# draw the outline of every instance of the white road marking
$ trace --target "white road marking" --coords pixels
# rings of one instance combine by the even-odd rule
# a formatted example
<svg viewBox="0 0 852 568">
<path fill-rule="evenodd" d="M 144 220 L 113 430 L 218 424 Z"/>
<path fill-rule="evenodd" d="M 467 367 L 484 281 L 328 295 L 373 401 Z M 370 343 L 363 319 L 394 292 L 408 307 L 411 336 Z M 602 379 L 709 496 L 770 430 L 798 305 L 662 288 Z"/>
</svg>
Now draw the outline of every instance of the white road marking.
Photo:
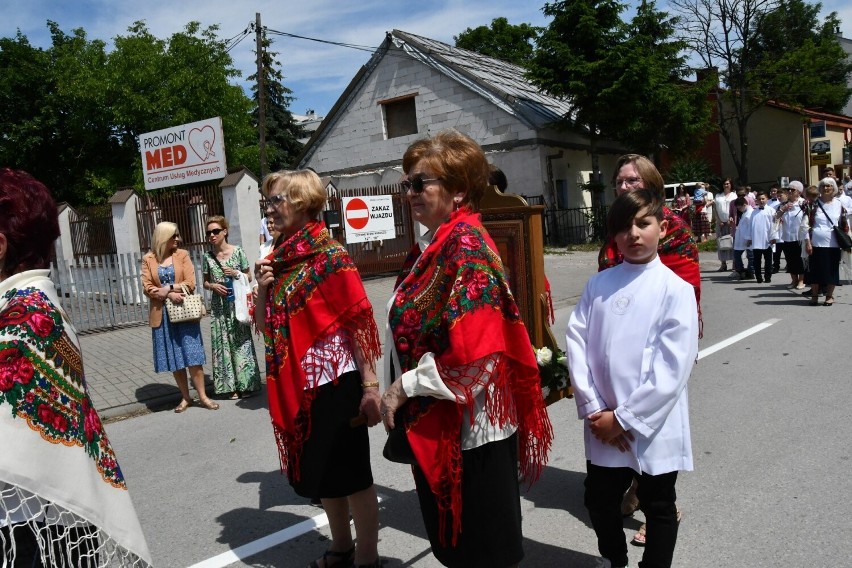
<svg viewBox="0 0 852 568">
<path fill-rule="evenodd" d="M 710 355 L 765 329 L 781 321 L 780 318 L 772 318 L 739 333 L 718 343 L 699 351 L 698 356 L 699 360 Z"/>
<path fill-rule="evenodd" d="M 327 514 L 323 513 L 284 529 L 195 564 L 188 568 L 221 568 L 240 561 L 273 547 L 281 544 L 311 531 L 328 525 Z M 383 502 L 383 495 L 378 495 L 378 501 Z"/>
</svg>

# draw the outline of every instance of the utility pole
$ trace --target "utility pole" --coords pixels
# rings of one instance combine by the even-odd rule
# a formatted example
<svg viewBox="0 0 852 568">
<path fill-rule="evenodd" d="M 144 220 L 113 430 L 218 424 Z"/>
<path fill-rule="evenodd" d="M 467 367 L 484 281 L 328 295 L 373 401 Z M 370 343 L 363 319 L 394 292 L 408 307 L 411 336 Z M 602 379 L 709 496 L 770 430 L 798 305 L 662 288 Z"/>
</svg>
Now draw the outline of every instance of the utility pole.
<svg viewBox="0 0 852 568">
<path fill-rule="evenodd" d="M 259 141 L 260 175 L 261 181 L 267 173 L 266 138 L 265 99 L 264 71 L 263 66 L 263 34 L 261 24 L 261 16 L 259 12 L 256 15 L 255 29 L 256 35 L 257 71 L 258 97 L 258 119 Z"/>
</svg>

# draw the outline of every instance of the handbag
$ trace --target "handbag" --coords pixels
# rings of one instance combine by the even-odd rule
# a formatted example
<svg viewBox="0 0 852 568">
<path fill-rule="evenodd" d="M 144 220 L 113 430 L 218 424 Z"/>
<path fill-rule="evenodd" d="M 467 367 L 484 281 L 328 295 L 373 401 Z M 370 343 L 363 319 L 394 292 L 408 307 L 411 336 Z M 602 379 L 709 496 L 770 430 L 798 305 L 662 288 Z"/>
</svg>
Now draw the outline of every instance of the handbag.
<svg viewBox="0 0 852 568">
<path fill-rule="evenodd" d="M 848 251 L 852 249 L 852 237 L 841 229 L 839 226 L 831 221 L 818 198 L 816 202 L 826 217 L 832 225 L 832 228 L 840 249 Z M 843 211 L 841 207 L 841 216 L 843 215 Z"/>
<path fill-rule="evenodd" d="M 733 250 L 733 235 L 724 235 L 720 236 L 717 242 L 717 249 L 721 251 Z"/>
<path fill-rule="evenodd" d="M 184 295 L 183 303 L 175 303 L 167 298 L 165 302 L 166 308 L 170 322 L 175 323 L 194 321 L 199 321 L 204 314 L 203 301 L 201 295 L 197 294 L 191 294 L 185 284 L 179 284 Z"/>
<path fill-rule="evenodd" d="M 251 323 L 252 286 L 250 284 L 247 276 L 241 272 L 239 276 L 233 280 L 233 285 L 235 300 L 235 316 L 238 322 L 245 324 Z"/>
<path fill-rule="evenodd" d="M 417 463 L 402 420 L 403 410 L 407 402 L 394 413 L 394 428 L 388 431 L 388 437 L 383 450 L 383 457 L 391 462 L 412 465 Z"/>
</svg>

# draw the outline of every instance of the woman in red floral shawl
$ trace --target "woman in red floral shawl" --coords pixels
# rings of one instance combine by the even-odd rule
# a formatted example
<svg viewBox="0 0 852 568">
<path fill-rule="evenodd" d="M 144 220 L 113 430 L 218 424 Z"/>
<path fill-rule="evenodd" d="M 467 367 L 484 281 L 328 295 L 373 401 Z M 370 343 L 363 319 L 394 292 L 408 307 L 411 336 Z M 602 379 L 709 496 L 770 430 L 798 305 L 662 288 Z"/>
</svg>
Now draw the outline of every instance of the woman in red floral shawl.
<svg viewBox="0 0 852 568">
<path fill-rule="evenodd" d="M 433 138 L 417 141 L 408 148 L 402 160 L 406 176 L 402 181 L 415 218 L 430 231 L 420 239 L 405 264 L 390 304 L 386 359 L 391 369 L 384 377 L 393 381 L 382 396 L 382 413 L 386 428 L 403 427 L 414 456 L 412 470 L 426 528 L 435 557 L 446 566 L 471 568 L 516 566 L 523 557 L 518 470 L 531 482 L 537 478 L 546 460 L 553 434 L 541 393 L 537 364 L 530 341 L 508 285 L 497 250 L 476 212 L 489 178 L 489 165 L 480 147 L 468 137 L 455 131 L 443 131 Z"/>
<path fill-rule="evenodd" d="M 658 254 L 662 263 L 687 282 L 693 286 L 698 307 L 699 327 L 699 339 L 702 335 L 703 322 L 701 318 L 700 295 L 700 272 L 698 247 L 688 224 L 683 218 L 668 207 L 664 207 L 663 212 L 664 220 L 668 221 L 668 229 L 658 246 Z M 613 183 L 617 195 L 630 191 L 641 189 L 649 189 L 664 197 L 664 181 L 656 167 L 647 157 L 636 154 L 627 154 L 620 157 L 616 165 Z M 599 253 L 599 271 L 606 269 L 621 263 L 623 258 L 616 245 L 614 239 L 610 237 Z M 640 505 L 636 494 L 637 486 L 635 481 L 625 495 L 622 507 L 623 514 L 632 514 Z M 644 545 L 646 527 L 643 523 L 632 542 L 640 547 Z M 682 516 L 678 510 L 678 520 Z"/>
<path fill-rule="evenodd" d="M 269 406 L 283 469 L 297 494 L 322 501 L 332 536 L 330 548 L 309 568 L 380 567 L 377 549 L 378 531 L 378 501 L 372 477 L 367 427 L 380 422 L 378 385 L 374 365 L 380 354 L 380 344 L 373 312 L 358 272 L 347 253 L 317 218 L 327 198 L 319 177 L 310 170 L 276 172 L 264 178 L 263 191 L 267 199 L 266 215 L 281 234 L 271 253 L 257 263 L 258 291 L 255 320 L 265 337 Z M 356 526 L 357 548 L 354 544 L 349 525 L 350 512 Z"/>
</svg>

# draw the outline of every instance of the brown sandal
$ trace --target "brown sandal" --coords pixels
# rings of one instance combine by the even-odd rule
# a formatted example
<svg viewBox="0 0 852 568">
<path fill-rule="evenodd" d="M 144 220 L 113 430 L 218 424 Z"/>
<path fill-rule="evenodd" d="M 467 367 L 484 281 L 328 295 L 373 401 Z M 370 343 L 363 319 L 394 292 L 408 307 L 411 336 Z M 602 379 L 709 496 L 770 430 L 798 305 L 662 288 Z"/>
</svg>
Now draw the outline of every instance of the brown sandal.
<svg viewBox="0 0 852 568">
<path fill-rule="evenodd" d="M 184 399 L 183 398 L 181 402 L 174 410 L 175 413 L 182 413 L 188 409 L 192 404 L 192 403 Z"/>
<path fill-rule="evenodd" d="M 211 399 L 207 399 L 205 400 L 199 400 L 199 405 L 209 410 L 217 410 L 220 408 L 218 404 L 210 400 Z"/>
</svg>

